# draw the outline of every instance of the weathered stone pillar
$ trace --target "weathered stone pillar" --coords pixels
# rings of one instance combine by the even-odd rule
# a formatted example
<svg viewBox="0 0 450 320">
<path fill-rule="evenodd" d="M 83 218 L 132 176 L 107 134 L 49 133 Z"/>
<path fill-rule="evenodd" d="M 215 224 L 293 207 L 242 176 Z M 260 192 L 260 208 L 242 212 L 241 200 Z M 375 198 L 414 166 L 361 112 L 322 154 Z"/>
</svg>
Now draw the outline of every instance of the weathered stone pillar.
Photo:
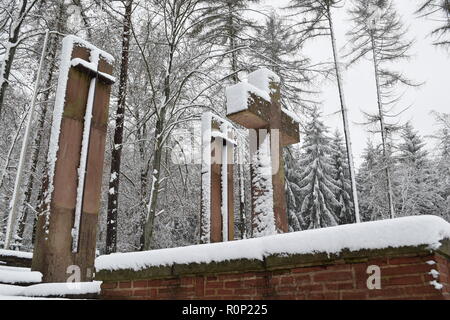
<svg viewBox="0 0 450 320">
<path fill-rule="evenodd" d="M 63 41 L 60 72 L 56 97 L 48 159 L 49 173 L 49 184 L 44 205 L 39 213 L 32 266 L 32 270 L 43 272 L 43 282 L 64 282 L 73 274 L 79 273 L 79 281 L 92 281 L 96 246 L 96 234 L 101 195 L 102 177 L 111 85 L 115 80 L 111 77 L 113 60 L 111 56 L 80 39 L 69 35 Z"/>
</svg>

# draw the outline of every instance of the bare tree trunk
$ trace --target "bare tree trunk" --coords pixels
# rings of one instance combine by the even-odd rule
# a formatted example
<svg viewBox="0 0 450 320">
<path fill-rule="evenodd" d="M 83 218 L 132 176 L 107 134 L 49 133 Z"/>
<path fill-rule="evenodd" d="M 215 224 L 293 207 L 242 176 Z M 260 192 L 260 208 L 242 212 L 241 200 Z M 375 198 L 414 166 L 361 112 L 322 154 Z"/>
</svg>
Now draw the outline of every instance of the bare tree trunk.
<svg viewBox="0 0 450 320">
<path fill-rule="evenodd" d="M 16 51 L 19 40 L 19 36 L 22 24 L 25 18 L 29 11 L 34 5 L 36 2 L 36 0 L 33 1 L 27 9 L 28 0 L 22 0 L 20 8 L 18 13 L 11 25 L 12 30 L 10 30 L 9 37 L 8 41 L 6 45 L 6 50 L 3 61 L 0 66 L 0 116 L 1 118 L 2 109 L 5 95 L 8 84 L 9 76 L 11 72 L 12 65 Z"/>
<path fill-rule="evenodd" d="M 234 26 L 234 22 L 232 18 L 232 12 L 233 10 L 231 2 L 228 2 L 228 12 L 229 16 L 228 25 L 228 35 L 230 43 L 229 49 L 231 53 L 230 60 L 230 65 L 232 74 L 231 78 L 234 84 L 239 83 L 237 59 L 235 48 L 236 49 L 235 37 Z M 242 239 L 246 238 L 247 229 L 246 224 L 246 217 L 244 185 L 243 163 L 237 163 L 238 171 L 239 193 L 239 212 L 240 222 L 239 222 L 241 237 Z"/>
<path fill-rule="evenodd" d="M 236 48 L 235 40 L 234 25 L 232 14 L 233 10 L 232 6 L 232 2 L 231 1 L 227 3 L 228 9 L 228 17 L 229 15 L 228 24 L 228 35 L 230 43 L 230 47 L 231 55 L 230 60 L 232 75 L 232 79 L 234 83 L 238 83 L 239 81 L 238 75 L 237 72 L 238 67 L 237 66 L 237 60 L 235 48 Z"/>
<path fill-rule="evenodd" d="M 1 172 L 0 173 L 0 191 L 3 186 L 5 179 L 8 174 L 8 170 L 10 163 L 12 159 L 12 154 L 14 150 L 15 146 L 21 135 L 22 126 L 25 121 L 28 117 L 23 117 L 21 121 L 21 122 L 17 128 L 13 138 L 9 149 L 8 150 L 4 164 Z M 6 234 L 6 223 L 4 226 L 3 223 L 7 221 L 8 217 L 8 213 L 6 211 L 4 214 L 0 214 L 0 232 Z M 5 200 L 2 201 L 6 201 L 6 198 Z M 2 197 L 4 196 L 3 194 Z"/>
<path fill-rule="evenodd" d="M 145 122 L 141 129 L 137 130 L 137 139 L 139 142 L 139 153 L 141 165 L 140 170 L 140 199 L 142 204 L 146 204 L 147 200 L 148 180 L 148 173 L 150 160 L 146 161 L 145 150 L 145 144 L 144 137 L 146 137 L 146 127 Z M 145 241 L 144 233 L 144 227 L 146 223 L 146 218 L 147 210 L 143 210 L 144 213 L 141 213 L 139 221 L 140 221 L 141 233 L 140 241 L 139 246 L 139 250 L 143 250 Z M 138 122 L 140 118 L 139 111 L 137 111 L 137 116 Z M 144 205 L 145 209 L 147 207 Z"/>
<path fill-rule="evenodd" d="M 130 29 L 132 13 L 132 0 L 127 0 L 125 7 L 125 11 L 123 31 L 122 44 L 121 70 L 120 72 L 118 105 L 116 113 L 116 124 L 114 136 L 114 144 L 111 159 L 111 176 L 109 184 L 107 217 L 106 240 L 106 254 L 116 252 L 117 246 L 117 224 L 118 206 L 119 190 L 122 149 L 125 113 L 127 86 L 128 75 L 129 53 L 130 40 L 131 34 Z"/>
<path fill-rule="evenodd" d="M 151 178 L 152 180 L 151 187 L 150 200 L 148 212 L 147 219 L 144 230 L 144 250 L 150 250 L 152 247 L 154 223 L 158 201 L 160 182 L 161 161 L 163 150 L 163 137 L 162 137 L 164 122 L 164 114 L 161 114 L 160 113 L 160 118 L 157 120 L 155 134 L 155 142 L 153 158 L 152 169 L 152 174 Z M 162 110 L 163 113 L 166 111 Z"/>
<path fill-rule="evenodd" d="M 389 208 L 390 217 L 391 219 L 395 217 L 395 211 L 394 207 L 392 186 L 389 163 L 387 153 L 387 144 L 386 131 L 384 119 L 384 114 L 382 102 L 381 98 L 381 94 L 379 76 L 378 64 L 376 56 L 375 46 L 375 42 L 373 36 L 371 37 L 372 45 L 373 62 L 374 64 L 375 76 L 377 95 L 377 100 L 379 112 L 379 118 L 380 122 L 382 143 L 383 156 L 385 163 L 385 167 L 387 192 Z"/>
<path fill-rule="evenodd" d="M 352 147 L 350 131 L 347 112 L 347 108 L 345 100 L 343 85 L 342 75 L 341 64 L 339 60 L 339 55 L 337 51 L 336 39 L 335 38 L 333 22 L 330 8 L 328 8 L 328 16 L 333 54 L 338 88 L 342 114 L 345 140 L 346 145 L 347 157 L 349 168 L 350 178 L 351 182 L 352 196 L 354 207 L 355 220 L 358 224 L 360 222 L 360 218 L 358 197 L 356 185 L 356 176 L 354 166 Z"/>
<path fill-rule="evenodd" d="M 39 157 L 44 130 L 45 121 L 48 109 L 51 90 L 50 89 L 53 78 L 53 76 L 56 66 L 56 58 L 57 40 L 54 38 L 50 48 L 50 58 L 51 64 L 49 68 L 47 79 L 45 86 L 46 90 L 42 100 L 44 102 L 39 120 L 38 121 L 38 127 L 34 142 L 34 148 L 31 159 L 31 166 L 26 190 L 25 194 L 24 207 L 22 210 L 22 214 L 19 219 L 18 224 L 17 235 L 18 239 L 22 239 L 28 215 L 30 208 L 26 205 L 30 203 L 34 184 L 34 178 L 36 174 Z"/>
<path fill-rule="evenodd" d="M 150 200 L 146 224 L 144 230 L 144 250 L 150 250 L 152 247 L 152 241 L 154 225 L 154 220 L 157 208 L 161 173 L 161 159 L 163 151 L 164 138 L 163 135 L 164 131 L 166 114 L 171 92 L 170 79 L 172 68 L 175 48 L 172 42 L 169 47 L 169 57 L 164 84 L 164 103 L 160 110 L 156 111 L 157 120 L 155 130 L 155 141 L 152 168 L 152 178 Z"/>
</svg>

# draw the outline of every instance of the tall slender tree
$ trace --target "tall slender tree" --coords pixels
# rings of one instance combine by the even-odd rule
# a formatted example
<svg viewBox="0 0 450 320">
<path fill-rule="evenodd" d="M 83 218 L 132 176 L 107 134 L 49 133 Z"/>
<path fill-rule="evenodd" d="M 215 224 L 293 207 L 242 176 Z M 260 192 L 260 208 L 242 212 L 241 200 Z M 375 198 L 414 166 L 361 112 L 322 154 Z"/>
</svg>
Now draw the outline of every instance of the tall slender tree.
<svg viewBox="0 0 450 320">
<path fill-rule="evenodd" d="M 210 100 L 204 97 L 208 91 L 217 84 L 217 80 L 213 79 L 208 75 L 216 65 L 214 61 L 217 57 L 210 43 L 204 43 L 196 42 L 197 46 L 191 46 L 195 40 L 192 36 L 192 30 L 199 22 L 201 18 L 200 1 L 180 0 L 154 0 L 154 9 L 162 26 L 158 41 L 160 52 L 160 64 L 155 71 L 159 73 L 155 75 L 149 63 L 146 50 L 152 48 L 150 42 L 141 43 L 142 39 L 134 37 L 144 63 L 152 94 L 150 102 L 150 113 L 155 119 L 154 129 L 152 133 L 154 141 L 152 149 L 150 191 L 144 234 L 144 249 L 149 250 L 154 246 L 153 235 L 155 218 L 163 211 L 158 211 L 158 202 L 161 189 L 166 186 L 170 177 L 167 167 L 168 151 L 167 143 L 171 133 L 182 124 L 199 118 L 199 112 L 206 107 Z M 133 35 L 135 35 L 134 28 L 132 28 Z"/>
<path fill-rule="evenodd" d="M 106 239 L 106 254 L 115 252 L 117 249 L 117 227 L 119 199 L 119 192 L 121 165 L 121 159 L 123 147 L 122 145 L 123 141 L 126 104 L 128 75 L 129 55 L 131 35 L 131 27 L 133 7 L 133 0 L 127 0 L 124 4 L 122 43 L 121 63 L 120 67 L 118 99 L 117 107 L 115 117 L 115 126 L 111 162 L 108 198 L 107 218 Z"/>
<path fill-rule="evenodd" d="M 333 11 L 337 9 L 343 4 L 343 0 L 292 0 L 288 9 L 295 10 L 301 19 L 297 24 L 300 28 L 299 37 L 303 39 L 314 38 L 320 36 L 325 36 L 329 37 L 332 50 L 334 65 L 341 109 L 346 147 L 347 157 L 349 165 L 350 176 L 355 217 L 356 222 L 360 222 L 358 198 L 356 183 L 356 175 L 354 165 L 350 130 L 349 126 L 348 111 L 344 93 L 343 82 L 343 71 L 338 50 L 337 45 L 333 15 Z"/>
<path fill-rule="evenodd" d="M 391 0 L 372 0 L 366 1 L 356 0 L 349 12 L 355 27 L 348 32 L 350 47 L 350 64 L 356 63 L 364 57 L 371 56 L 373 64 L 376 87 L 378 114 L 369 118 L 371 122 L 379 122 L 382 145 L 382 150 L 385 164 L 386 186 L 390 217 L 395 218 L 394 199 L 391 172 L 392 163 L 388 143 L 388 135 L 394 127 L 386 123 L 386 117 L 393 116 L 387 112 L 399 101 L 395 94 L 395 90 L 398 83 L 410 86 L 414 85 L 412 81 L 405 77 L 402 73 L 392 70 L 391 66 L 400 61 L 409 58 L 408 52 L 414 42 L 407 40 L 407 31 L 394 8 Z"/>
</svg>

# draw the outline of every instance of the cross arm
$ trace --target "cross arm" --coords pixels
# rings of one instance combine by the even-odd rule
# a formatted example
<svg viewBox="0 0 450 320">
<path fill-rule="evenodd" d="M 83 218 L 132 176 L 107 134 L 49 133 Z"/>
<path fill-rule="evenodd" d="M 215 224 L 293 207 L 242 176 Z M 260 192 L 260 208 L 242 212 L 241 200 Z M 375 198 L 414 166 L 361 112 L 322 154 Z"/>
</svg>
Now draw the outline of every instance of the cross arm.
<svg viewBox="0 0 450 320">
<path fill-rule="evenodd" d="M 107 73 L 103 72 L 97 70 L 97 66 L 93 63 L 80 58 L 75 58 L 71 60 L 71 66 L 77 69 L 82 72 L 87 74 L 91 77 L 96 77 L 102 82 L 108 85 L 110 85 L 114 84 L 116 80 L 115 77 L 114 77 Z"/>
<path fill-rule="evenodd" d="M 241 82 L 226 89 L 227 105 L 227 117 L 237 123 L 248 129 L 260 129 L 269 127 L 271 100 L 270 95 L 266 92 L 261 90 L 249 83 Z M 271 128 L 281 130 L 281 145 L 286 146 L 300 142 L 298 121 L 286 110 L 282 110 L 281 119 L 281 128 Z"/>
</svg>

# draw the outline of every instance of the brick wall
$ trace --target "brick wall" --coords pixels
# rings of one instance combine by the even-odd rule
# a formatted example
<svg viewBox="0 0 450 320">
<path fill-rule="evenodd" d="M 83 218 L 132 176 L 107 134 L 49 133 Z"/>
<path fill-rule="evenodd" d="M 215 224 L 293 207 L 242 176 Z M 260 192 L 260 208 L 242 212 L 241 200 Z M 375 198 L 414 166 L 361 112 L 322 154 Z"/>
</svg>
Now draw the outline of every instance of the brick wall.
<svg viewBox="0 0 450 320">
<path fill-rule="evenodd" d="M 450 299 L 449 256 L 440 252 L 432 252 L 423 248 L 409 248 L 409 250 L 393 250 L 345 254 L 335 257 L 322 258 L 319 254 L 316 263 L 313 256 L 278 257 L 276 262 L 264 261 L 262 266 L 257 266 L 253 263 L 244 264 L 241 260 L 234 268 L 242 271 L 231 271 L 233 262 L 227 262 L 226 266 L 202 266 L 179 269 L 171 267 L 168 273 L 155 269 L 151 272 L 116 271 L 99 273 L 96 279 L 103 280 L 101 298 L 106 299 L 313 299 L 317 300 L 332 299 Z M 366 269 L 371 265 L 378 265 L 381 271 L 381 289 L 368 290 L 366 282 L 369 276 Z M 431 282 L 436 281 L 436 286 L 443 288 L 437 289 Z"/>
</svg>

